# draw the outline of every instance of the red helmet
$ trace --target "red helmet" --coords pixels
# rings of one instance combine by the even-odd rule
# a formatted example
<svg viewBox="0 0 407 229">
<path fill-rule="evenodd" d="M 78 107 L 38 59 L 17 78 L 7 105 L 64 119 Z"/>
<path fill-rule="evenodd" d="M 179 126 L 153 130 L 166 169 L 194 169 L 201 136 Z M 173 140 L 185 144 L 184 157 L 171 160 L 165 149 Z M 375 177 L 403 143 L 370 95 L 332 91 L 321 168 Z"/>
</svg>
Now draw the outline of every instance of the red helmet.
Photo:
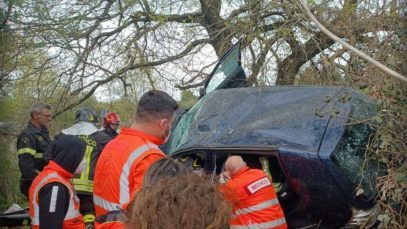
<svg viewBox="0 0 407 229">
<path fill-rule="evenodd" d="M 103 124 L 104 125 L 102 126 L 106 128 L 108 125 L 113 124 L 120 124 L 120 119 L 118 115 L 114 112 L 108 112 L 104 118 Z"/>
</svg>

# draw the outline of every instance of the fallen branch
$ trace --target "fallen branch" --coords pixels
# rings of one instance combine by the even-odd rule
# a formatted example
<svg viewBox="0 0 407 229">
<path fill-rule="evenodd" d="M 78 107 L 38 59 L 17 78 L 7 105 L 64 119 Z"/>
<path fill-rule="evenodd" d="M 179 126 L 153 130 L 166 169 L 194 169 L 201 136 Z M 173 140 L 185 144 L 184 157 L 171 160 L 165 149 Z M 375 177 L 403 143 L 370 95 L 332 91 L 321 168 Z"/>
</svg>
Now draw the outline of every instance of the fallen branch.
<svg viewBox="0 0 407 229">
<path fill-rule="evenodd" d="M 331 32 L 320 23 L 311 12 L 309 8 L 308 7 L 306 0 L 299 0 L 299 2 L 303 7 L 308 17 L 317 25 L 320 30 L 328 36 L 335 41 L 339 43 L 345 48 L 353 52 L 361 58 L 372 64 L 380 69 L 384 72 L 388 74 L 405 82 L 407 82 L 407 77 L 406 77 L 395 71 L 391 69 L 379 62 L 364 53 L 343 40 L 341 39 Z"/>
</svg>

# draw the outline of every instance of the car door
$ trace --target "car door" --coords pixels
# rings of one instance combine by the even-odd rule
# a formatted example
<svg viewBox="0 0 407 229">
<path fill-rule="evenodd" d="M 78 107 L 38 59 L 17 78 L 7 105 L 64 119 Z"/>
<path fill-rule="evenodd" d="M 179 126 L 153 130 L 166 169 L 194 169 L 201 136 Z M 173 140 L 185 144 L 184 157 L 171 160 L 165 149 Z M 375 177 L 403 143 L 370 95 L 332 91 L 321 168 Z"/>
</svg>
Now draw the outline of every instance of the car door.
<svg viewBox="0 0 407 229">
<path fill-rule="evenodd" d="M 213 91 L 221 89 L 244 87 L 247 85 L 246 80 L 246 75 L 242 67 L 241 62 L 240 42 L 238 42 L 230 48 L 222 57 L 218 62 L 209 76 L 200 92 L 200 100 L 204 95 L 208 94 Z M 167 143 L 160 146 L 161 150 L 167 153 L 167 154 L 171 153 L 172 149 L 173 142 L 179 142 L 182 134 L 189 126 L 197 109 L 201 105 L 199 100 L 194 106 L 189 109 L 183 110 L 178 110 L 175 115 L 175 120 L 172 127 L 172 133 L 173 133 Z"/>
<path fill-rule="evenodd" d="M 246 79 L 246 75 L 242 67 L 241 62 L 241 54 L 240 47 L 241 43 L 238 42 L 228 50 L 219 61 L 211 73 L 206 81 L 203 89 L 201 92 L 201 97 L 215 90 L 231 88 L 245 87 L 247 84 Z"/>
</svg>

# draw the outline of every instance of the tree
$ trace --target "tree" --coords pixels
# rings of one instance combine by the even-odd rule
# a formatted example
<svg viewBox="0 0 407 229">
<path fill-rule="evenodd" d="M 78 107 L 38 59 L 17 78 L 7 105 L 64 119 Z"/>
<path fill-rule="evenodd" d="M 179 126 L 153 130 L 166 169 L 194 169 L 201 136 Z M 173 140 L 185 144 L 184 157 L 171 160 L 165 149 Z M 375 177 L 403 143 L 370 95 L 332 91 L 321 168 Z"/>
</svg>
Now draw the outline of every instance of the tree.
<svg viewBox="0 0 407 229">
<path fill-rule="evenodd" d="M 128 87 L 126 83 L 130 78 L 148 77 L 151 87 L 161 84 L 167 80 L 177 80 L 178 88 L 185 89 L 202 86 L 215 59 L 220 57 L 233 43 L 240 39 L 245 49 L 243 54 L 245 66 L 249 69 L 249 82 L 255 85 L 274 84 L 293 84 L 304 69 L 310 66 L 321 70 L 329 65 L 341 73 L 341 77 L 348 83 L 353 80 L 348 73 L 354 58 L 351 52 L 344 50 L 316 28 L 305 16 L 299 3 L 291 1 L 260 1 L 256 0 L 234 1 L 203 0 L 187 1 L 130 1 L 58 1 L 51 5 L 46 1 L 27 0 L 20 7 L 14 7 L 14 11 L 19 17 L 10 19 L 10 32 L 17 33 L 33 43 L 36 48 L 45 51 L 50 56 L 32 71 L 37 76 L 41 74 L 41 69 L 54 69 L 56 81 L 65 88 L 60 101 L 64 101 L 57 114 L 79 104 L 88 98 L 101 86 L 113 81 L 121 83 L 124 91 Z M 397 32 L 398 24 L 407 17 L 400 11 L 406 4 L 395 0 L 372 4 L 351 0 L 342 1 L 326 0 L 311 6 L 313 13 L 330 29 L 339 36 L 386 63 L 396 70 L 401 72 L 402 60 L 397 55 L 399 47 L 405 48 L 401 43 L 402 39 Z M 377 53 L 380 49 L 380 42 L 387 44 L 393 43 L 391 61 Z M 148 72 L 151 74 L 134 75 L 135 72 Z"/>
</svg>

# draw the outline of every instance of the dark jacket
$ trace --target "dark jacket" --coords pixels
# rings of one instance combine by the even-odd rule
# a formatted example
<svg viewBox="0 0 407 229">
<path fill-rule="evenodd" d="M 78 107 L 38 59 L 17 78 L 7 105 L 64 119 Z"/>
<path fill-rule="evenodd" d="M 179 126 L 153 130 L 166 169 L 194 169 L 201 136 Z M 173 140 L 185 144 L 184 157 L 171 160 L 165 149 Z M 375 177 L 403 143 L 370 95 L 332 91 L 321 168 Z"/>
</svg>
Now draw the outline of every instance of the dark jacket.
<svg viewBox="0 0 407 229">
<path fill-rule="evenodd" d="M 100 131 L 103 132 L 107 135 L 112 139 L 113 139 L 119 134 L 115 131 L 114 131 L 110 128 L 106 128 Z"/>
<path fill-rule="evenodd" d="M 17 151 L 19 162 L 18 162 L 21 173 L 21 177 L 20 190 L 24 195 L 28 196 L 28 191 L 31 184 L 34 179 L 38 174 L 44 167 L 49 159 L 49 153 L 51 141 L 47 129 L 39 129 L 30 122 L 29 122 L 27 126 L 19 135 L 17 141 Z"/>
</svg>

